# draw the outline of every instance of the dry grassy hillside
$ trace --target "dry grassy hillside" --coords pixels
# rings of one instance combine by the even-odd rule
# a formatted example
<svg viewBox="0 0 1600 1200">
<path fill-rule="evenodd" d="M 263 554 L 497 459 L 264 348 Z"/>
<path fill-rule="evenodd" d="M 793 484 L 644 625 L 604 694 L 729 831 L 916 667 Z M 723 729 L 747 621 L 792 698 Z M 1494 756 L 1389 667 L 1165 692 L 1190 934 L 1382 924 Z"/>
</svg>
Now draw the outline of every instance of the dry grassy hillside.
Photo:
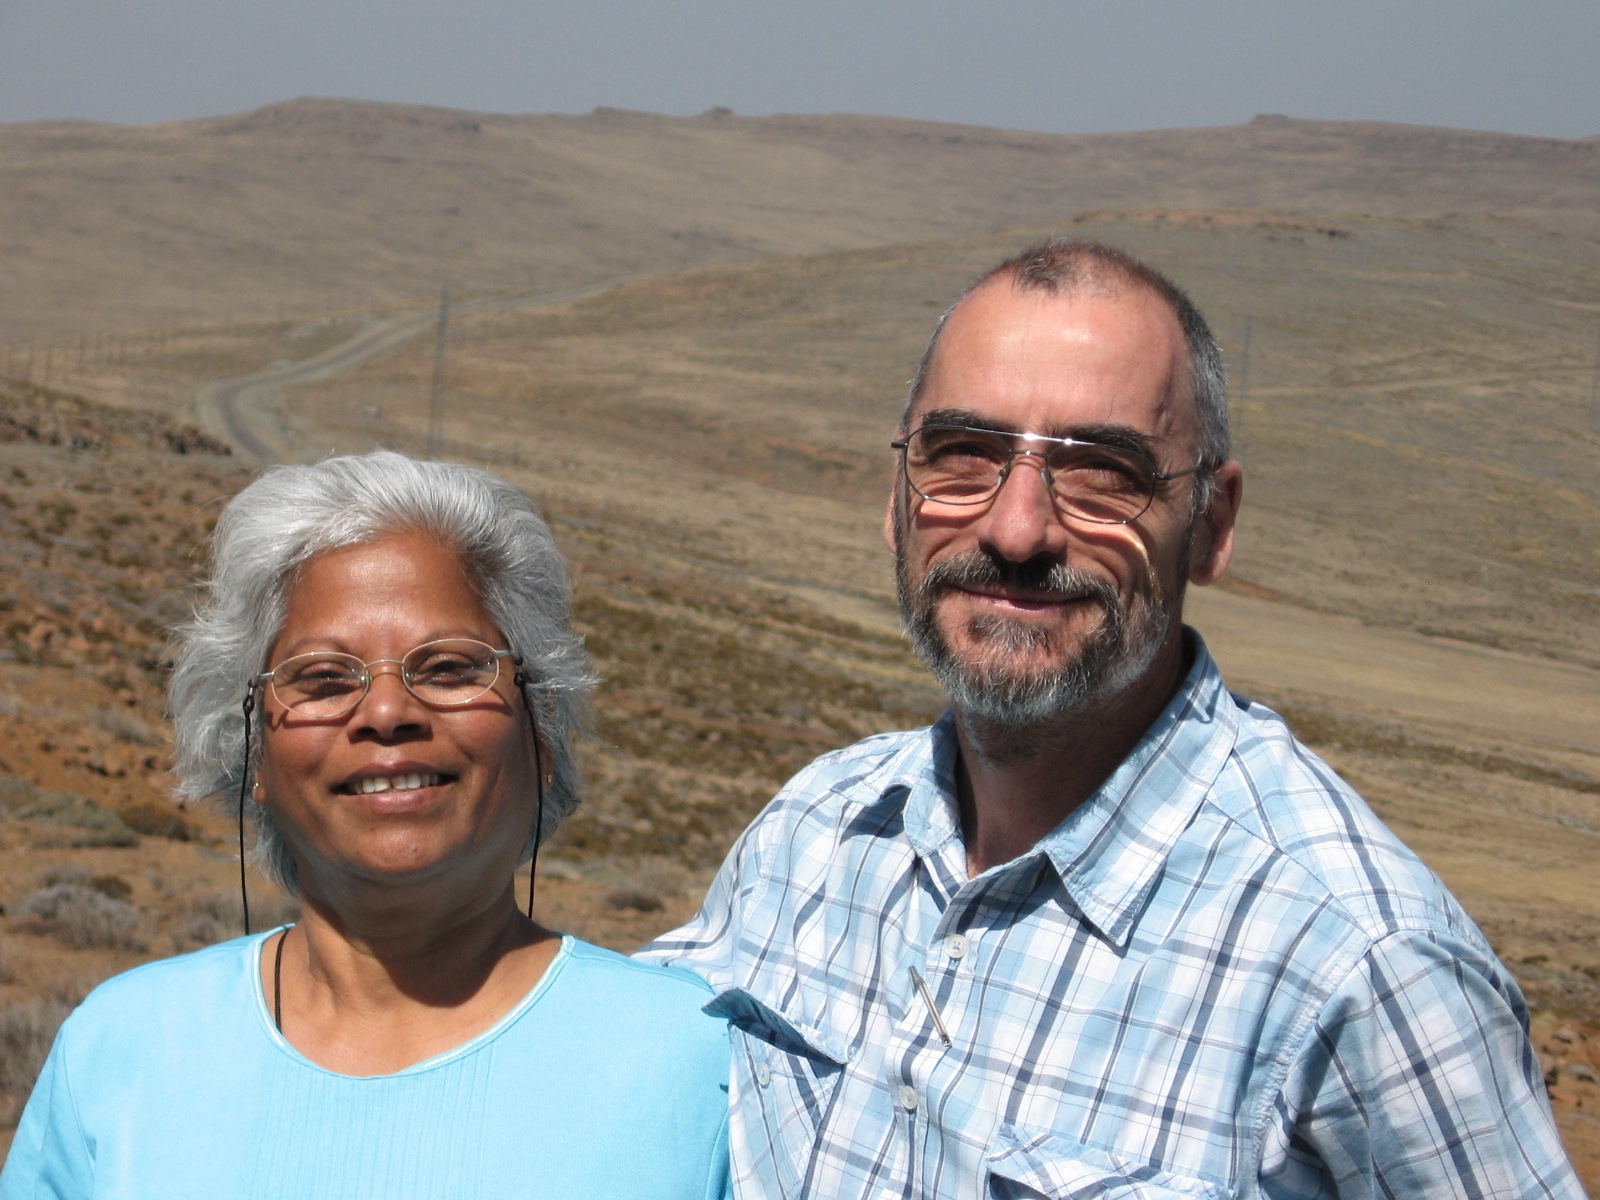
<svg viewBox="0 0 1600 1200">
<path fill-rule="evenodd" d="M 631 281 L 575 304 L 457 313 L 450 322 L 443 454 L 500 470 L 542 503 L 574 568 L 577 619 L 600 668 L 597 739 L 583 751 L 588 797 L 542 866 L 541 903 L 551 921 L 611 945 L 632 946 L 686 914 L 726 845 L 785 775 L 820 750 L 932 717 L 941 699 L 898 635 L 890 566 L 877 532 L 900 399 L 933 318 L 978 268 L 1053 230 L 1113 241 L 1165 268 L 1192 291 L 1227 347 L 1248 487 L 1233 579 L 1192 607 L 1234 685 L 1274 703 L 1453 887 L 1527 988 L 1558 1114 L 1593 1186 L 1600 1181 L 1600 890 L 1592 882 L 1600 813 L 1600 434 L 1591 396 L 1600 297 L 1600 144 L 1268 118 L 1234 129 L 1069 138 L 853 117 L 506 117 L 307 100 L 241 116 L 138 129 L 72 125 L 0 127 L 0 344 L 34 343 L 0 362 L 0 1123 L 66 1005 L 108 971 L 230 933 L 238 921 L 228 823 L 169 804 L 160 698 L 164 629 L 182 617 L 216 509 L 249 472 L 193 426 L 196 386 L 335 348 L 389 306 L 426 308 L 447 272 L 458 291 L 538 290 L 625 274 Z M 262 416 L 291 455 L 426 445 L 433 339 L 423 336 L 363 367 L 277 398 Z"/>
<path fill-rule="evenodd" d="M 1571 141 L 1390 125 L 1260 118 L 1242 127 L 1088 136 L 1048 135 L 857 116 L 743 118 L 720 111 L 685 119 L 604 109 L 584 116 L 509 116 L 332 100 L 301 100 L 235 116 L 131 128 L 75 122 L 0 126 L 0 255 L 9 285 L 0 291 L 0 343 L 61 342 L 223 318 L 426 305 L 446 278 L 462 292 L 520 290 L 784 254 L 811 253 L 1061 223 L 1084 209 L 1108 207 L 1269 208 L 1407 216 L 1501 213 L 1590 238 L 1600 235 L 1600 145 Z"/>
<path fill-rule="evenodd" d="M 1506 220 L 1412 222 L 1355 217 L 1315 222 L 1273 214 L 1155 212 L 1091 215 L 1070 224 L 1072 233 L 1112 241 L 1167 267 L 1193 291 L 1228 347 L 1242 452 L 1250 474 L 1235 584 L 1300 606 L 1600 668 L 1600 439 L 1590 415 L 1600 291 L 1600 244 L 1570 243 Z M 973 273 L 1036 235 L 1012 234 L 739 266 L 640 281 L 567 308 L 465 317 L 453 324 L 446 441 L 452 453 L 519 465 L 552 505 L 604 513 L 610 537 L 638 530 L 661 555 L 725 564 L 746 576 L 835 596 L 839 604 L 888 604 L 890 577 L 870 513 L 880 502 L 891 460 L 887 444 L 909 376 L 935 315 Z M 292 394 L 284 416 L 301 447 L 423 446 L 434 344 L 427 339 L 356 374 Z M 1246 381 L 1243 339 L 1249 321 L 1251 345 Z"/>
</svg>

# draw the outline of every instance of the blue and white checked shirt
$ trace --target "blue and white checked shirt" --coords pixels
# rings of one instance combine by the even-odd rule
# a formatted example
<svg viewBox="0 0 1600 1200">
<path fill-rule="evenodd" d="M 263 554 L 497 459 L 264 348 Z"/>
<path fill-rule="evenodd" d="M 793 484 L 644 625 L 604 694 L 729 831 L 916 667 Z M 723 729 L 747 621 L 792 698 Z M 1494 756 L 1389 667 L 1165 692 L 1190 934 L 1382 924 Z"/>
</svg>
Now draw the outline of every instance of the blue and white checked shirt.
<svg viewBox="0 0 1600 1200">
<path fill-rule="evenodd" d="M 1030 853 L 968 880 L 954 793 L 955 732 L 949 716 L 930 729 L 875 737 L 819 759 L 793 779 L 737 843 L 695 920 L 647 948 L 646 957 L 700 973 L 718 994 L 709 1008 L 734 1020 L 732 1164 L 742 1198 L 1015 1197 L 1582 1197 L 1550 1115 L 1519 989 L 1445 887 L 1270 710 L 1231 697 L 1197 636 L 1192 669 L 1172 703 L 1106 784 Z M 911 973 L 925 981 L 938 1021 Z"/>
</svg>

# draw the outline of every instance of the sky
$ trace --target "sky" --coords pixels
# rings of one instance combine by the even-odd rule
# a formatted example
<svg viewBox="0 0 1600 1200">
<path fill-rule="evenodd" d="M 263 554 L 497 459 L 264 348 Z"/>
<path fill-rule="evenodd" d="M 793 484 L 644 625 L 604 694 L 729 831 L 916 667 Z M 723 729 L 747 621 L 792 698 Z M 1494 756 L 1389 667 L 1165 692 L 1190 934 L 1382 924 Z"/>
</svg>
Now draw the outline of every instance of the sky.
<svg viewBox="0 0 1600 1200">
<path fill-rule="evenodd" d="M 1055 132 L 1096 132 L 1238 124 L 1261 112 L 1322 119 L 1380 120 L 1570 138 L 1600 134 L 1600 3 L 1595 0 L 1007 0 L 365 0 L 0 0 L 0 122 L 80 118 L 136 124 L 232 113 L 306 95 L 427 104 L 489 112 L 584 112 L 601 105 L 688 116 L 720 104 L 742 114 L 856 112 Z"/>
</svg>

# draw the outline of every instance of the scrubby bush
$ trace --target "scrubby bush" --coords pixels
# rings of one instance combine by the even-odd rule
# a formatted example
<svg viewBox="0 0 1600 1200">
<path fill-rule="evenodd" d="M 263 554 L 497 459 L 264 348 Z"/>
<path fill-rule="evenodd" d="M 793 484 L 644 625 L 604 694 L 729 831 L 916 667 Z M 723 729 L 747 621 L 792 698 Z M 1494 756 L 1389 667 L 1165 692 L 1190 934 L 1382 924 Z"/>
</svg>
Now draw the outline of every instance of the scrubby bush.
<svg viewBox="0 0 1600 1200">
<path fill-rule="evenodd" d="M 0 1120 L 7 1124 L 15 1123 L 50 1050 L 59 1027 L 81 998 L 81 991 L 26 1000 L 0 1010 Z"/>
<path fill-rule="evenodd" d="M 36 799 L 39 791 L 29 782 L 13 775 L 0 775 L 0 815 L 12 815 L 23 805 Z"/>
<path fill-rule="evenodd" d="M 19 907 L 19 916 L 73 948 L 102 947 L 139 950 L 146 948 L 138 936 L 140 920 L 137 911 L 125 901 L 107 896 L 88 883 L 64 882 L 47 886 L 26 896 Z"/>
<path fill-rule="evenodd" d="M 153 800 L 143 800 L 124 805 L 118 809 L 118 814 L 124 823 L 135 832 L 142 835 L 162 837 L 178 841 L 195 840 L 197 830 L 175 806 Z"/>
<path fill-rule="evenodd" d="M 229 891 L 209 893 L 191 903 L 189 919 L 181 929 L 181 937 L 193 946 L 209 945 L 239 936 L 243 933 L 243 910 L 239 894 Z M 259 931 L 298 921 L 300 906 L 294 898 L 277 894 L 251 896 L 251 929 Z"/>
<path fill-rule="evenodd" d="M 125 708 L 108 707 L 96 710 L 92 717 L 94 724 L 120 741 L 141 746 L 155 746 L 163 740 L 160 733 L 136 713 Z"/>
<path fill-rule="evenodd" d="M 45 889 L 63 885 L 89 886 L 93 878 L 93 873 L 87 868 L 75 863 L 61 863 L 46 869 L 35 876 L 34 882 L 37 889 Z"/>
<path fill-rule="evenodd" d="M 2 777 L 0 781 L 0 810 L 13 818 L 76 828 L 82 831 L 71 840 L 74 846 L 98 846 L 127 847 L 137 845 L 137 836 L 116 813 L 84 797 L 64 792 L 42 793 L 27 781 L 14 777 Z"/>
</svg>

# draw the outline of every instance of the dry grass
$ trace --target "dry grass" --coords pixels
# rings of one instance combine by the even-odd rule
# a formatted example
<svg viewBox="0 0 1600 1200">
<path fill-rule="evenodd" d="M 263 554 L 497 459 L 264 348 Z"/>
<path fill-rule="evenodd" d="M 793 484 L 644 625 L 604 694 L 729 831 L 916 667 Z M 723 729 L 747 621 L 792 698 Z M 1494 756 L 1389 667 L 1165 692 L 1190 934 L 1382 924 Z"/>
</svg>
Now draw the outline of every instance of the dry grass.
<svg viewBox="0 0 1600 1200">
<path fill-rule="evenodd" d="M 125 900 L 115 898 L 89 884 L 62 882 L 48 885 L 27 895 L 18 906 L 18 916 L 28 925 L 55 938 L 68 947 L 143 950 L 147 944 L 140 938 L 141 917 Z"/>
<path fill-rule="evenodd" d="M 62 992 L 41 996 L 0 1009 L 0 1126 L 15 1124 L 50 1050 L 61 1024 L 87 993 L 88 987 L 74 987 Z"/>
<path fill-rule="evenodd" d="M 237 891 L 218 891 L 203 895 L 178 908 L 176 941 L 188 948 L 197 948 L 239 936 L 243 931 L 243 904 Z M 251 900 L 251 930 L 262 930 L 293 923 L 298 919 L 300 907 L 293 898 L 259 891 Z"/>
</svg>

